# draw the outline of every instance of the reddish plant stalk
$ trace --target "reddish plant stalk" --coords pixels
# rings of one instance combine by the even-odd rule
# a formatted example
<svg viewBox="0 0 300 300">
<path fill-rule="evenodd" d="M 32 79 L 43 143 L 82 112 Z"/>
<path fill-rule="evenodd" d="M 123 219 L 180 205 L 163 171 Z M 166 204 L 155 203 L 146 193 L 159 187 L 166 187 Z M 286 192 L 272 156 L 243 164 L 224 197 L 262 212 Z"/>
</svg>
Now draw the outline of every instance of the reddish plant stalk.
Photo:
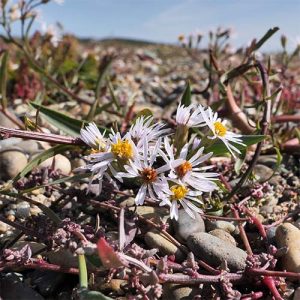
<svg viewBox="0 0 300 300">
<path fill-rule="evenodd" d="M 276 300 L 283 300 L 283 299 L 278 291 L 273 278 L 269 276 L 264 276 L 262 280 L 262 281 L 268 288 L 271 292 L 273 296 L 275 299 Z"/>
<path fill-rule="evenodd" d="M 248 254 L 252 256 L 253 254 L 249 241 L 246 234 L 243 225 L 239 223 L 238 225 L 240 233 L 241 238 L 243 241 L 245 247 Z M 239 215 L 237 210 L 232 206 L 231 210 L 236 218 L 239 218 Z"/>
<path fill-rule="evenodd" d="M 242 295 L 241 300 L 255 300 L 260 299 L 264 296 L 263 292 L 259 291 L 260 292 L 253 292 L 249 294 Z"/>
<path fill-rule="evenodd" d="M 79 145 L 81 146 L 86 144 L 79 138 L 73 138 L 71 137 L 52 134 L 48 134 L 44 133 L 27 131 L 23 130 L 16 129 L 12 129 L 0 126 L 0 136 L 4 138 L 17 137 L 25 139 L 44 141 L 52 143 L 62 144 L 75 145 Z"/>
<path fill-rule="evenodd" d="M 249 209 L 244 206 L 241 208 L 248 216 L 249 214 L 250 219 L 257 228 L 258 229 L 261 236 L 266 240 L 267 240 L 267 235 L 264 227 L 258 218 L 249 211 Z"/>
</svg>

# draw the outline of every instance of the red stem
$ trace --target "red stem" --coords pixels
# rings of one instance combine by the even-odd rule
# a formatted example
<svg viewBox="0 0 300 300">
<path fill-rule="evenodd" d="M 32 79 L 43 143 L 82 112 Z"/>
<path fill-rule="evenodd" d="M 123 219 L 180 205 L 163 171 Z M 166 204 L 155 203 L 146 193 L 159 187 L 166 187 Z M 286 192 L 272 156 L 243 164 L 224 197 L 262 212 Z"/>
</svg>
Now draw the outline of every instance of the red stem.
<svg viewBox="0 0 300 300">
<path fill-rule="evenodd" d="M 248 254 L 252 256 L 253 254 L 249 241 L 246 234 L 243 225 L 239 223 L 238 225 L 240 233 L 241 238 L 243 241 L 245 247 Z M 232 208 L 231 208 L 233 213 L 236 218 L 239 218 L 239 215 L 237 210 L 232 206 Z"/>
<path fill-rule="evenodd" d="M 269 276 L 265 276 L 265 278 L 264 276 L 262 282 L 266 285 L 273 295 L 275 299 L 276 300 L 283 300 L 283 299 L 277 289 L 273 278 Z"/>
</svg>

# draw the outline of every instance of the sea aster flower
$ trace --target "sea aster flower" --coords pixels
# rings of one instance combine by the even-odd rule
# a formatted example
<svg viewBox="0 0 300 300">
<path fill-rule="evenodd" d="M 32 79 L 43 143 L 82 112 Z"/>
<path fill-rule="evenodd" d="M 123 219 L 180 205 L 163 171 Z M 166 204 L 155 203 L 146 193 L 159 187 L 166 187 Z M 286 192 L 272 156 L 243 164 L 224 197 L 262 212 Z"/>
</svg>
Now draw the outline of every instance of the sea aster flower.
<svg viewBox="0 0 300 300">
<path fill-rule="evenodd" d="M 93 152 L 98 152 L 105 151 L 107 147 L 107 141 L 101 133 L 95 123 L 90 123 L 89 125 L 80 131 L 80 137 L 85 143 L 91 147 Z"/>
<path fill-rule="evenodd" d="M 166 156 L 162 150 L 158 150 L 160 154 L 169 165 L 171 170 L 168 176 L 171 180 L 179 180 L 185 184 L 190 186 L 198 191 L 205 192 L 210 192 L 216 189 L 216 185 L 213 180 L 217 180 L 218 173 L 208 172 L 204 172 L 213 167 L 211 166 L 207 166 L 199 167 L 199 165 L 207 160 L 212 156 L 213 152 L 203 155 L 204 147 L 202 147 L 193 155 L 189 159 L 188 156 L 189 144 L 185 144 L 180 152 L 179 156 L 180 164 L 176 163 L 178 160 L 175 159 L 173 145 L 171 146 L 167 137 L 164 140 L 165 149 L 168 156 Z"/>
<path fill-rule="evenodd" d="M 176 116 L 176 123 L 179 125 L 183 125 L 189 127 L 202 127 L 206 125 L 201 113 L 200 108 L 200 107 L 203 109 L 201 105 L 196 106 L 192 104 L 188 106 L 180 105 L 178 106 Z"/>
<path fill-rule="evenodd" d="M 165 134 L 169 132 L 169 129 L 164 129 L 165 124 L 161 123 L 153 123 L 154 120 L 152 116 L 146 117 L 143 116 L 139 117 L 131 127 L 129 131 L 131 138 L 138 146 L 142 146 L 142 140 L 147 137 L 148 142 L 155 141 L 160 137 Z"/>
<path fill-rule="evenodd" d="M 195 219 L 195 213 L 200 213 L 203 211 L 199 207 L 195 206 L 192 202 L 202 203 L 198 197 L 203 193 L 200 191 L 195 191 L 191 190 L 186 186 L 179 182 L 178 184 L 174 185 L 168 190 L 164 192 L 161 196 L 163 200 L 161 201 L 160 206 L 164 205 L 168 205 L 170 208 L 170 215 L 171 219 L 176 218 L 174 219 L 178 220 L 178 204 L 180 204 L 191 218 Z"/>
<path fill-rule="evenodd" d="M 136 196 L 135 201 L 136 205 L 143 205 L 145 198 L 147 194 L 153 199 L 157 200 L 157 198 L 163 191 L 168 189 L 168 184 L 166 179 L 163 173 L 171 169 L 168 163 L 157 168 L 153 166 L 158 156 L 158 149 L 160 148 L 161 140 L 159 139 L 156 143 L 154 148 L 149 148 L 148 142 L 146 138 L 143 141 L 143 156 L 137 156 L 132 160 L 129 161 L 129 164 L 124 166 L 126 172 L 121 172 L 117 174 L 121 177 L 132 178 L 136 178 L 141 182 L 141 186 Z M 180 164 L 181 160 L 176 163 Z"/>
<path fill-rule="evenodd" d="M 92 153 L 87 158 L 90 162 L 85 166 L 79 169 L 84 170 L 88 170 L 92 173 L 91 182 L 93 178 L 99 178 L 100 191 L 101 191 L 103 176 L 105 176 L 110 182 L 114 183 L 114 182 L 111 176 L 112 175 L 119 180 L 122 181 L 122 179 L 118 177 L 118 175 L 113 164 L 120 164 L 124 165 L 130 159 L 139 154 L 136 147 L 128 135 L 121 137 L 120 133 L 114 133 L 110 134 L 109 139 L 105 139 L 98 129 L 94 123 L 90 123 L 86 128 L 81 130 L 81 139 L 93 148 Z"/>
<path fill-rule="evenodd" d="M 240 154 L 241 153 L 239 149 L 235 147 L 232 143 L 239 144 L 245 146 L 247 146 L 242 142 L 241 138 L 240 140 L 241 135 L 228 131 L 226 127 L 225 121 L 223 121 L 219 118 L 218 117 L 218 113 L 211 110 L 211 108 L 207 108 L 206 112 L 201 106 L 199 108 L 201 112 L 203 119 L 213 135 L 212 136 L 208 136 L 209 139 L 215 139 L 217 138 L 221 140 L 225 145 L 232 155 L 235 156 L 235 152 L 236 153 Z"/>
</svg>

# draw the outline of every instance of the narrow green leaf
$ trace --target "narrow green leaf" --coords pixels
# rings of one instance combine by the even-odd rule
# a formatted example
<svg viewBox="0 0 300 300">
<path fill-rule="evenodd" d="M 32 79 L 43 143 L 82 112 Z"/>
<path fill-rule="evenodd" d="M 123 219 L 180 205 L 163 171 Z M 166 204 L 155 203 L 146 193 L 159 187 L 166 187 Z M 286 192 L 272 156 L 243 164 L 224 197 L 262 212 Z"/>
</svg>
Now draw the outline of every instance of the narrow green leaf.
<svg viewBox="0 0 300 300">
<path fill-rule="evenodd" d="M 35 167 L 36 167 L 42 163 L 42 162 L 51 157 L 69 150 L 76 148 L 78 146 L 70 145 L 57 145 L 45 151 L 38 155 L 29 162 L 25 167 L 13 180 L 14 183 L 27 174 Z"/>
<path fill-rule="evenodd" d="M 217 140 L 214 144 L 206 148 L 205 151 L 206 153 L 213 152 L 215 156 L 216 155 L 221 155 L 227 153 L 229 153 L 229 151 L 225 145 L 221 140 Z M 241 139 L 243 143 L 247 146 L 248 146 L 259 143 L 260 142 L 262 141 L 267 137 L 263 135 L 248 135 L 246 136 L 242 136 Z M 235 147 L 242 151 L 243 149 L 244 151 L 245 147 L 241 145 L 237 144 L 234 144 Z"/>
<path fill-rule="evenodd" d="M 45 119 L 50 123 L 55 126 L 59 129 L 72 136 L 77 136 L 80 134 L 80 130 L 86 122 L 72 118 L 64 114 L 46 107 L 42 105 L 32 102 L 31 101 L 30 105 L 39 110 L 39 113 L 42 114 Z M 100 129 L 110 131 L 104 127 L 99 127 Z"/>
<path fill-rule="evenodd" d="M 110 95 L 114 104 L 116 105 L 117 110 L 121 109 L 120 108 L 120 104 L 116 96 L 115 97 L 115 93 L 112 85 L 110 81 L 108 79 L 107 84 L 109 89 Z"/>
<path fill-rule="evenodd" d="M 258 50 L 267 40 L 279 30 L 279 27 L 276 27 L 269 29 L 263 37 L 257 42 L 256 42 L 255 46 L 253 50 L 254 51 Z"/>
<path fill-rule="evenodd" d="M 190 85 L 189 81 L 188 81 L 184 92 L 181 99 L 181 104 L 185 106 L 189 106 L 191 103 L 191 92 Z"/>
<path fill-rule="evenodd" d="M 95 115 L 95 114 L 100 102 L 100 91 L 103 86 L 103 82 L 107 72 L 113 60 L 113 57 L 109 55 L 105 55 L 102 60 L 99 68 L 99 72 L 96 85 L 95 94 L 95 100 L 90 109 L 88 114 L 86 118 L 88 121 L 92 121 Z"/>
<path fill-rule="evenodd" d="M 5 109 L 7 108 L 6 87 L 7 89 L 7 71 L 8 55 L 8 51 L 5 51 L 2 55 L 1 59 L 0 76 L 0 87 L 1 101 L 1 105 L 3 109 Z"/>
<path fill-rule="evenodd" d="M 82 179 L 90 177 L 92 175 L 89 173 L 85 173 L 81 174 L 77 174 L 73 176 L 67 176 L 50 182 L 46 184 L 37 186 L 24 190 L 20 191 L 21 194 L 24 194 L 29 193 L 37 189 L 46 187 L 56 185 L 67 182 L 77 182 L 81 180 Z"/>
<path fill-rule="evenodd" d="M 80 287 L 83 288 L 88 288 L 88 276 L 86 264 L 85 258 L 84 254 L 78 254 L 79 271 L 79 275 Z"/>
</svg>

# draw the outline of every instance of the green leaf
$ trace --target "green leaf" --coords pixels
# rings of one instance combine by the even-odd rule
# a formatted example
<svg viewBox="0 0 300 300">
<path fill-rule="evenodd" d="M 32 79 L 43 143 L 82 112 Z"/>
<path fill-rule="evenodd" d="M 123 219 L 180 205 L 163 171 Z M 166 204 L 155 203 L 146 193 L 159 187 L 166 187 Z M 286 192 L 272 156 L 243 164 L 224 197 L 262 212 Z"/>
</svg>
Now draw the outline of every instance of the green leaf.
<svg viewBox="0 0 300 300">
<path fill-rule="evenodd" d="M 14 183 L 27 174 L 34 168 L 41 164 L 42 162 L 51 157 L 64 152 L 75 148 L 79 146 L 69 145 L 57 145 L 45 151 L 38 155 L 29 162 L 25 167 L 13 180 Z"/>
<path fill-rule="evenodd" d="M 87 268 L 84 254 L 78 254 L 79 273 L 80 283 L 80 287 L 83 288 L 88 288 L 88 279 Z"/>
<path fill-rule="evenodd" d="M 256 43 L 254 48 L 253 51 L 255 51 L 259 49 L 269 38 L 279 30 L 279 27 L 275 27 L 270 29 L 269 29 L 263 37 Z"/>
<path fill-rule="evenodd" d="M 139 117 L 144 116 L 145 118 L 149 117 L 153 117 L 153 113 L 150 109 L 146 108 L 138 112 L 132 122 L 133 125 Z"/>
<path fill-rule="evenodd" d="M 46 184 L 33 187 L 25 190 L 21 190 L 20 193 L 23 194 L 29 193 L 37 189 L 46 187 L 56 185 L 67 182 L 77 182 L 82 179 L 87 178 L 91 176 L 91 173 L 84 173 L 82 174 L 77 174 L 73 176 L 67 176 L 50 182 Z"/>
<path fill-rule="evenodd" d="M 0 76 L 0 87 L 1 101 L 1 105 L 3 109 L 5 109 L 7 108 L 6 87 L 7 89 L 7 71 L 8 55 L 8 51 L 5 51 L 2 55 L 1 59 Z"/>
<path fill-rule="evenodd" d="M 59 129 L 72 136 L 77 136 L 80 134 L 80 130 L 86 122 L 70 117 L 60 112 L 51 109 L 39 104 L 33 102 L 30 103 L 35 109 L 39 110 L 39 113 L 42 114 L 45 119 L 50 123 L 55 126 Z M 99 127 L 100 129 L 110 131 L 104 127 Z"/>
<path fill-rule="evenodd" d="M 205 151 L 206 153 L 213 152 L 215 156 L 216 155 L 221 155 L 227 153 L 229 153 L 229 151 L 225 145 L 222 141 L 218 139 L 214 144 L 206 148 Z M 243 143 L 247 146 L 248 146 L 259 143 L 260 142 L 262 141 L 267 137 L 263 135 L 248 135 L 246 136 L 242 136 L 241 139 Z M 242 150 L 246 149 L 244 148 L 246 147 L 238 144 L 235 144 L 233 143 L 235 147 L 242 151 Z"/>
<path fill-rule="evenodd" d="M 185 106 L 189 106 L 191 103 L 191 92 L 190 85 L 189 81 L 188 81 L 184 92 L 181 99 L 181 104 Z"/>
<path fill-rule="evenodd" d="M 244 148 L 244 151 L 242 151 L 241 157 L 238 157 L 235 162 L 234 167 L 234 169 L 237 175 L 241 174 L 240 173 L 241 168 L 242 166 L 245 161 L 246 157 L 246 152 Z"/>
</svg>

